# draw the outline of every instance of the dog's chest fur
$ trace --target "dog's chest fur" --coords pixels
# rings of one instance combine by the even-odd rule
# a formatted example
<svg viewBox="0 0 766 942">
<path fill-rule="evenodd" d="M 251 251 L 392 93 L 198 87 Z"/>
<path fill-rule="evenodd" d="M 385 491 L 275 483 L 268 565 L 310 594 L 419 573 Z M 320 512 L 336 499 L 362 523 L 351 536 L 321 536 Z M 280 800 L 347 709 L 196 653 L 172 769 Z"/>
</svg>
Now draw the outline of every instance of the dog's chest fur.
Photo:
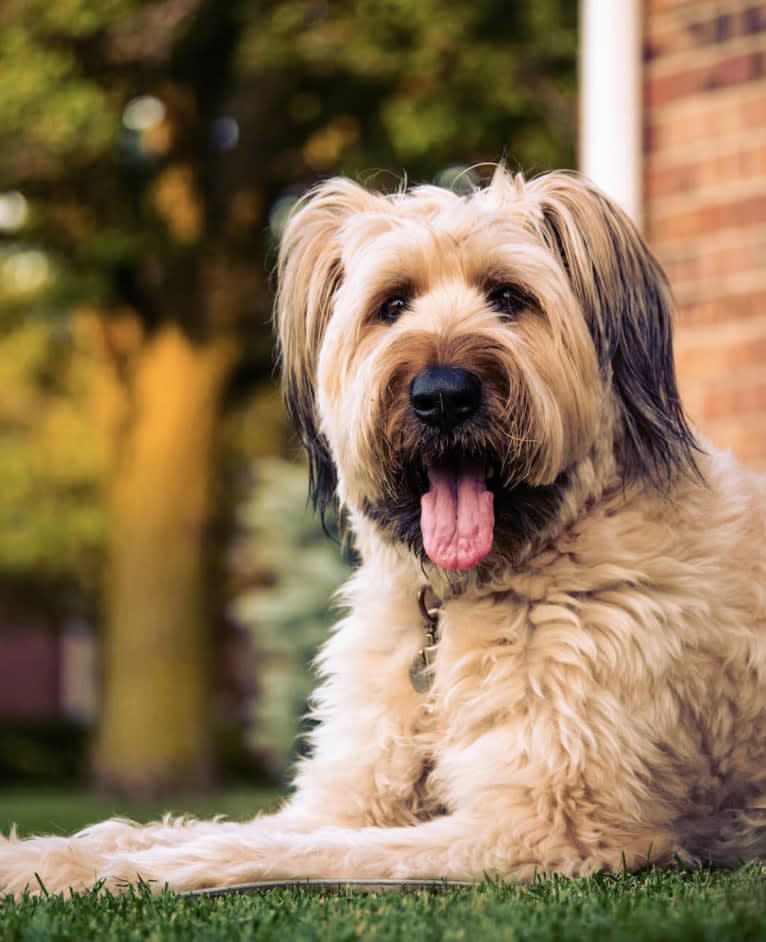
<svg viewBox="0 0 766 942">
<path fill-rule="evenodd" d="M 762 560 L 742 555 L 738 531 L 755 525 L 745 500 L 704 492 L 705 513 L 699 513 L 692 488 L 671 502 L 643 494 L 621 495 L 598 506 L 559 540 L 555 549 L 540 555 L 520 571 L 506 574 L 503 585 L 446 599 L 442 610 L 434 685 L 427 694 L 417 693 L 409 682 L 409 665 L 425 639 L 416 594 L 423 575 L 386 563 L 386 580 L 376 574 L 375 555 L 355 576 L 347 594 L 351 610 L 321 657 L 330 682 L 342 675 L 347 709 L 377 737 L 374 777 L 378 795 L 370 824 L 408 824 L 448 811 L 488 801 L 484 780 L 505 800 L 521 800 L 533 786 L 570 821 L 636 820 L 649 825 L 700 828 L 699 822 L 764 787 L 766 775 L 766 721 L 761 694 L 766 677 L 755 677 L 753 664 L 765 664 L 764 610 Z M 752 612 L 761 610 L 761 623 L 752 624 Z M 732 544 L 720 546 L 728 527 Z M 731 554 L 743 556 L 732 567 Z"/>
</svg>

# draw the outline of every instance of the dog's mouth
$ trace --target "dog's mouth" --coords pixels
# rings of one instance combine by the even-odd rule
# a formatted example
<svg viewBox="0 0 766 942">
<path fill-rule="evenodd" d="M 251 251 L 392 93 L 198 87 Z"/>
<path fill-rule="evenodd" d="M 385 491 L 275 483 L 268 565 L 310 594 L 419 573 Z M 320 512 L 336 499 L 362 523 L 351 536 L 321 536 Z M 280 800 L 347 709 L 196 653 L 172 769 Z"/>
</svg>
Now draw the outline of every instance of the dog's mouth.
<svg viewBox="0 0 766 942">
<path fill-rule="evenodd" d="M 425 463 L 428 488 L 420 497 L 421 510 L 420 523 L 424 550 L 429 559 L 438 566 L 451 570 L 467 570 L 479 564 L 492 550 L 494 531 L 494 496 L 488 485 L 493 475 L 491 465 L 484 465 L 472 459 L 457 457 L 451 460 Z"/>
<path fill-rule="evenodd" d="M 445 570 L 464 571 L 477 567 L 497 553 L 510 560 L 543 531 L 550 520 L 558 513 L 567 479 L 565 470 L 551 484 L 535 485 L 524 482 L 523 469 L 503 460 L 488 442 L 463 441 L 450 443 L 426 442 L 416 449 L 416 458 L 398 464 L 397 473 L 387 494 L 374 503 L 364 502 L 362 509 L 366 516 L 379 525 L 396 541 L 407 545 L 413 552 Z"/>
</svg>

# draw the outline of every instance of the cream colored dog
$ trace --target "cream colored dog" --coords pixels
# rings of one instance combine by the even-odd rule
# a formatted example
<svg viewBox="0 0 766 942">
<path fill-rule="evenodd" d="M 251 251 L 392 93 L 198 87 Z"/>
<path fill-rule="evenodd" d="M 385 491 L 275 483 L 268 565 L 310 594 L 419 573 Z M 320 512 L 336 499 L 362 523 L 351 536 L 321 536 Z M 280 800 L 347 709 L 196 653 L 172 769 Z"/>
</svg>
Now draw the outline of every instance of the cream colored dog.
<svg viewBox="0 0 766 942">
<path fill-rule="evenodd" d="M 481 878 L 485 873 L 522 881 L 552 871 L 573 875 L 682 860 L 730 864 L 766 854 L 766 492 L 763 481 L 695 441 L 680 410 L 672 363 L 670 294 L 663 273 L 627 218 L 595 188 L 574 175 L 556 173 L 527 182 L 499 168 L 490 186 L 466 196 L 427 186 L 385 197 L 338 178 L 319 185 L 292 217 L 281 247 L 278 319 L 288 405 L 309 453 L 314 499 L 321 505 L 337 500 L 363 560 L 341 597 L 348 611 L 322 650 L 312 755 L 298 767 L 295 793 L 280 813 L 243 824 L 169 820 L 145 827 L 114 819 L 68 837 L 10 838 L 0 843 L 0 889 L 16 893 L 37 889 L 36 872 L 49 890 L 84 889 L 103 877 L 113 887 L 142 878 L 181 889 L 273 878 Z"/>
</svg>

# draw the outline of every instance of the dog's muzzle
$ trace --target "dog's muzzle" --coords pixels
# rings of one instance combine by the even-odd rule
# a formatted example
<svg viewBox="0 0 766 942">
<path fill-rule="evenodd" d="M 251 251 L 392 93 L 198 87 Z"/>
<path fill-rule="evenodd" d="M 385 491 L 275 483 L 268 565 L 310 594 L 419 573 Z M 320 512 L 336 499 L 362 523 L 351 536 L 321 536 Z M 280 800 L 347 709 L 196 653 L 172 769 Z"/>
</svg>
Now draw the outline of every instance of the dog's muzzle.
<svg viewBox="0 0 766 942">
<path fill-rule="evenodd" d="M 456 449 L 442 454 L 425 452 L 423 457 L 429 488 L 421 497 L 420 527 L 425 552 L 432 562 L 446 569 L 457 570 L 469 569 L 481 562 L 491 550 L 494 530 L 493 497 L 486 484 L 487 468 L 480 458 L 472 458 Z M 478 412 L 482 401 L 482 387 L 480 379 L 466 369 L 452 366 L 429 366 L 416 375 L 410 386 L 410 402 L 413 413 L 420 423 L 439 433 L 445 442 L 452 442 L 452 433 Z"/>
</svg>

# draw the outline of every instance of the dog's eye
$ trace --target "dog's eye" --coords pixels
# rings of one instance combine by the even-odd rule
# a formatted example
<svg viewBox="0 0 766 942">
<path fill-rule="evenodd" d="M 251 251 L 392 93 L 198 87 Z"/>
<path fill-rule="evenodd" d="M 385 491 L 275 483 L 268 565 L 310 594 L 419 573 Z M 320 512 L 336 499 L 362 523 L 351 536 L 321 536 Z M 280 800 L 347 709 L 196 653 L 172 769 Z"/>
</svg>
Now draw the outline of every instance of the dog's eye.
<svg viewBox="0 0 766 942">
<path fill-rule="evenodd" d="M 397 320 L 400 315 L 408 309 L 409 303 L 408 299 L 402 295 L 395 295 L 386 299 L 381 305 L 379 311 L 379 316 L 381 320 L 388 323 L 392 323 Z"/>
<path fill-rule="evenodd" d="M 507 316 L 514 315 L 524 308 L 529 306 L 532 302 L 528 295 L 516 285 L 508 284 L 501 284 L 493 287 L 487 292 L 487 299 L 489 303 L 496 311 Z"/>
</svg>

